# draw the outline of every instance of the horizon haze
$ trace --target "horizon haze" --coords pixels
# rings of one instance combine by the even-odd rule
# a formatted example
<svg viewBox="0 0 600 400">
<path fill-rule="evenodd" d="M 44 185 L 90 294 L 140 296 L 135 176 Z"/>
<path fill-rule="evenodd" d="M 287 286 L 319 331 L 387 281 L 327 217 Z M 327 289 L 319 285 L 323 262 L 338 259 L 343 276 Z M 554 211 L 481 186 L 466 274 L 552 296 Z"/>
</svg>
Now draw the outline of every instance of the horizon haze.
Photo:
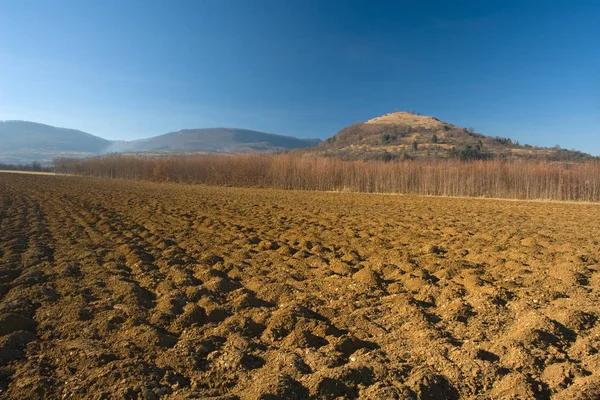
<svg viewBox="0 0 600 400">
<path fill-rule="evenodd" d="M 0 0 L 0 35 L 8 40 L 0 42 L 0 120 L 22 120 L 79 129 L 109 140 L 136 140 L 182 129 L 224 127 L 248 129 L 298 137 L 327 139 L 346 126 L 395 111 L 411 110 L 494 136 L 509 137 L 534 146 L 556 146 L 600 155 L 599 127 L 600 123 L 600 53 L 596 51 L 600 10 L 594 2 L 471 2 L 376 2 L 261 1 L 145 2 L 6 1 Z"/>
</svg>

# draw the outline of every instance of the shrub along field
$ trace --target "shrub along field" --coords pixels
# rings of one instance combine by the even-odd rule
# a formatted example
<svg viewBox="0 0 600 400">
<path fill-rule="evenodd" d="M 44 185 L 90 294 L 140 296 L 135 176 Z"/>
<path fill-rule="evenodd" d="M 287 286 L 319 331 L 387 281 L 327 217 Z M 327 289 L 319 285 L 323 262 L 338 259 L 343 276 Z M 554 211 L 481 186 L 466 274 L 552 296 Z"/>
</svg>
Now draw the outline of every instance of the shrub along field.
<svg viewBox="0 0 600 400">
<path fill-rule="evenodd" d="M 561 163 L 489 160 L 485 161 L 409 161 L 395 162 L 373 161 L 344 161 L 340 159 L 314 156 L 259 154 L 221 154 L 180 155 L 150 158 L 118 154 L 85 159 L 71 159 L 65 158 L 56 160 L 55 169 L 58 173 L 98 177 L 149 180 L 161 182 L 176 182 L 247 187 L 264 187 L 283 189 L 362 192 L 367 193 L 390 193 L 522 199 L 536 199 L 599 202 L 600 198 L 600 162 L 592 161 L 581 163 Z"/>
<path fill-rule="evenodd" d="M 305 399 L 362 398 L 498 399 L 519 398 L 591 399 L 600 397 L 600 264 L 600 212 L 599 205 L 292 191 L 217 187 L 75 177 L 0 174 L 0 398 L 134 398 Z"/>
</svg>

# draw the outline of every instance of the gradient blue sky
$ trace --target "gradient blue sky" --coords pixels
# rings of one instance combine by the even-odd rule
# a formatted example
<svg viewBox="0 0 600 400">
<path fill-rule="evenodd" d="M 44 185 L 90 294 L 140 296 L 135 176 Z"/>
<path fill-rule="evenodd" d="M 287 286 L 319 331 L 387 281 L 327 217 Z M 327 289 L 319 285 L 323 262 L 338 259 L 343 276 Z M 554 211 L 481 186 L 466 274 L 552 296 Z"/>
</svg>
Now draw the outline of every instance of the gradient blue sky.
<svg viewBox="0 0 600 400">
<path fill-rule="evenodd" d="M 78 129 L 110 139 L 135 139 L 182 129 L 221 126 L 247 128 L 302 137 L 329 137 L 346 125 L 397 110 L 412 110 L 491 135 L 507 136 L 524 143 L 572 148 L 600 155 L 600 8 L 597 1 L 420 1 L 236 0 L 156 1 L 108 0 L 62 1 L 0 0 L 0 119 L 22 119 Z"/>
</svg>

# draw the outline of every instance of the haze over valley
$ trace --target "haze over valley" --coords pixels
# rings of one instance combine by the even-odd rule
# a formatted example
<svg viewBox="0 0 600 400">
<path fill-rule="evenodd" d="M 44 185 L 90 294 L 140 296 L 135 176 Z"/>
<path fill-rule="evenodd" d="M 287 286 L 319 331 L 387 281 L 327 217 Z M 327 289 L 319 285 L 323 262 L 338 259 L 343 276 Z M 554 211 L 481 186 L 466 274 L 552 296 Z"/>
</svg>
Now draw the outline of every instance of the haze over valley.
<svg viewBox="0 0 600 400">
<path fill-rule="evenodd" d="M 81 131 L 63 128 L 58 128 L 43 124 L 24 121 L 0 121 L 0 163 L 13 164 L 23 164 L 33 162 L 51 163 L 57 157 L 85 157 L 115 152 L 137 153 L 142 152 L 224 152 L 235 153 L 255 151 L 276 151 L 313 146 L 319 143 L 320 139 L 304 139 L 243 129 L 225 128 L 188 129 L 144 139 L 129 141 L 111 141 Z"/>
<path fill-rule="evenodd" d="M 0 121 L 0 163 L 11 164 L 25 164 L 37 161 L 49 166 L 56 157 L 88 157 L 111 153 L 144 153 L 155 154 L 178 153 L 227 153 L 276 152 L 303 149 L 301 153 L 337 157 L 348 160 L 376 160 L 391 161 L 395 160 L 474 159 L 530 159 L 552 161 L 583 161 L 595 158 L 583 152 L 561 149 L 559 145 L 550 148 L 519 143 L 517 138 L 487 136 L 470 128 L 460 127 L 433 117 L 420 115 L 413 112 L 393 112 L 345 127 L 334 135 L 324 140 L 300 138 L 237 128 L 219 128 L 185 129 L 148 138 L 128 141 L 108 140 L 78 130 L 62 128 L 25 121 Z"/>
<path fill-rule="evenodd" d="M 564 1 L 248 0 L 107 1 L 102 0 L 0 0 L 0 399 L 263 400 L 600 400 L 600 6 L 593 0 Z"/>
</svg>

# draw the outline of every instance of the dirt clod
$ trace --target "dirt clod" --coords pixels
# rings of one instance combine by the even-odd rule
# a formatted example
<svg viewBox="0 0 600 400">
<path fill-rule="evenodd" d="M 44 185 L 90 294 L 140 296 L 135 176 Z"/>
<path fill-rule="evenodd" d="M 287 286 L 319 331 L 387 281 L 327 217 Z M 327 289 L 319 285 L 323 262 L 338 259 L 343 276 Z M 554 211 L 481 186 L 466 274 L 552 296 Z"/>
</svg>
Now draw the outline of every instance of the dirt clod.
<svg viewBox="0 0 600 400">
<path fill-rule="evenodd" d="M 10 399 L 32 398 L 233 399 L 600 399 L 600 246 L 600 218 L 599 205 L 260 190 L 52 176 L 4 175 L 0 175 L 0 397 Z"/>
</svg>

